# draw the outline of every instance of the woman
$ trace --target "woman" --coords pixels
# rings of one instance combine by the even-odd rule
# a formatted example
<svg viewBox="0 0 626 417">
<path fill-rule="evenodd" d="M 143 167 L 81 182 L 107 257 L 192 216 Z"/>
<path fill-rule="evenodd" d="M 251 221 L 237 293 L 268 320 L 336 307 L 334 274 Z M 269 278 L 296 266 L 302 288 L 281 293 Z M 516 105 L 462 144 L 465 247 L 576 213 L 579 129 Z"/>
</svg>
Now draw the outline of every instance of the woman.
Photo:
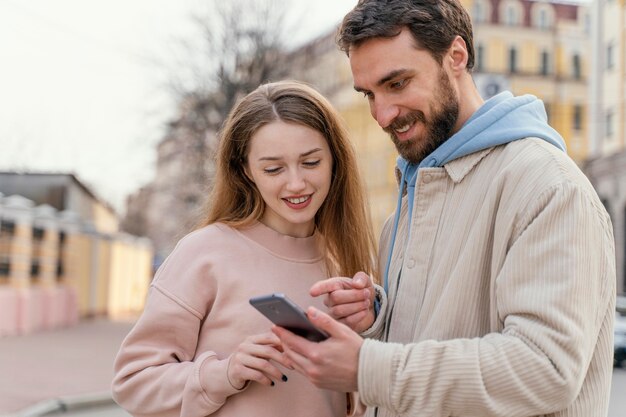
<svg viewBox="0 0 626 417">
<path fill-rule="evenodd" d="M 247 303 L 251 297 L 282 291 L 300 305 L 322 305 L 307 294 L 314 282 L 336 275 L 353 276 L 357 271 L 373 272 L 373 241 L 355 156 L 339 116 L 326 99 L 312 88 L 298 82 L 284 81 L 261 86 L 240 101 L 231 112 L 221 133 L 215 181 L 203 226 L 183 238 L 158 271 L 152 283 L 144 312 L 123 343 L 115 363 L 114 399 L 135 416 L 344 416 L 349 405 L 345 394 L 317 389 L 298 373 L 290 371 L 282 355 L 278 338 L 270 332 L 271 323 Z"/>
</svg>

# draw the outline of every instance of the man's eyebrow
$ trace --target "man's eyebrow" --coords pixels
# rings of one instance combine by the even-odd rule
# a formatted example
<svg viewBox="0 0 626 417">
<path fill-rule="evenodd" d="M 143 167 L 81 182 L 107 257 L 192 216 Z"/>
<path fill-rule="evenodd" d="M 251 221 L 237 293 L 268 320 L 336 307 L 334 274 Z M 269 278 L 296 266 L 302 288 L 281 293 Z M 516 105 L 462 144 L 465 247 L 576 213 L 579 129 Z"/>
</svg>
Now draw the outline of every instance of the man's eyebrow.
<svg viewBox="0 0 626 417">
<path fill-rule="evenodd" d="M 407 69 L 402 68 L 402 69 L 393 70 L 384 76 L 379 80 L 376 82 L 376 86 L 380 86 L 393 79 L 401 75 L 403 75 L 409 72 L 409 70 Z M 369 91 L 356 85 L 353 87 L 355 91 L 360 92 L 365 92 Z"/>
</svg>

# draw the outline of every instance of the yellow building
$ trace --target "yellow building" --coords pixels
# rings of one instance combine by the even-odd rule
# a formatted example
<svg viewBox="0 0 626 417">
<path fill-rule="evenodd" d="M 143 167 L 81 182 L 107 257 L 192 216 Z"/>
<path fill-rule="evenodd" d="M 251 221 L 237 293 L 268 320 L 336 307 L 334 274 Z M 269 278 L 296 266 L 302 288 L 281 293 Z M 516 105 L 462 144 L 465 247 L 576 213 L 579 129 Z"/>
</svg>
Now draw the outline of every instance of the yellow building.
<svg viewBox="0 0 626 417">
<path fill-rule="evenodd" d="M 586 51 L 589 47 L 589 11 L 587 6 L 573 3 L 520 0 L 464 0 L 463 4 L 470 12 L 474 23 L 476 58 L 475 81 L 484 99 L 508 89 L 516 95 L 530 93 L 542 98 L 546 104 L 550 124 L 563 135 L 568 147 L 568 152 L 577 162 L 585 159 L 589 152 L 587 136 L 587 75 L 589 70 Z M 365 178 L 375 231 L 378 235 L 384 222 L 396 209 L 397 185 L 394 170 L 397 153 L 389 138 L 371 117 L 367 100 L 354 91 L 348 58 L 336 47 L 334 32 L 315 40 L 295 51 L 289 59 L 293 69 L 291 76 L 310 83 L 322 91 L 340 111 L 347 123 L 359 157 L 360 167 Z"/>
<path fill-rule="evenodd" d="M 626 143 L 626 78 L 626 5 L 624 1 L 610 0 L 597 0 L 592 3 L 593 27 L 592 42 L 594 47 L 590 49 L 592 78 L 590 100 L 593 105 L 591 111 L 592 125 L 593 157 L 599 157 L 608 156 L 624 150 Z"/>
<path fill-rule="evenodd" d="M 152 247 L 147 239 L 119 233 L 116 213 L 99 200 L 74 175 L 0 173 L 0 336 L 21 334 L 73 324 L 82 316 L 107 315 L 114 318 L 137 313 L 142 310 L 148 286 L 152 276 Z"/>
<path fill-rule="evenodd" d="M 502 90 L 509 90 L 517 95 L 529 93 L 535 95 L 545 102 L 550 124 L 565 138 L 569 155 L 580 164 L 591 153 L 588 138 L 588 102 L 589 54 L 591 27 L 591 9 L 584 3 L 517 0 L 463 0 L 464 5 L 470 12 L 474 24 L 476 59 L 474 78 L 484 99 Z"/>
</svg>

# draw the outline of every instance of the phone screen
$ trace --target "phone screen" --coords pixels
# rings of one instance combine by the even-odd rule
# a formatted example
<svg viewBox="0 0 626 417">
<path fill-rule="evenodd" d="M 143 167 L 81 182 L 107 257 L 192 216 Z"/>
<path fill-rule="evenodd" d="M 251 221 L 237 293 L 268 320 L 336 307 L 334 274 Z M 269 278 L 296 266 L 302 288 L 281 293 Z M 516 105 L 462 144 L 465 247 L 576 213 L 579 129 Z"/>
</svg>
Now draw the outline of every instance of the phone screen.
<svg viewBox="0 0 626 417">
<path fill-rule="evenodd" d="M 317 342 L 327 339 L 328 335 L 321 330 L 316 328 L 308 319 L 304 310 L 282 293 L 275 293 L 252 298 L 248 302 L 276 325 L 283 327 L 292 332 L 309 340 Z"/>
</svg>

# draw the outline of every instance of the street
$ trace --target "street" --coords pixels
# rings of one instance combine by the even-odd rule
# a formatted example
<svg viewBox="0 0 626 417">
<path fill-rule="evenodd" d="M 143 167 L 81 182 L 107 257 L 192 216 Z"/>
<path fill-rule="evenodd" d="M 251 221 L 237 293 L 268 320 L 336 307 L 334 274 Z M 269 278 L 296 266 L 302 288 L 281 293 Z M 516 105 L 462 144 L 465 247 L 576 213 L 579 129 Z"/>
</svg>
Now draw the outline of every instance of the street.
<svg viewBox="0 0 626 417">
<path fill-rule="evenodd" d="M 30 410 L 29 417 L 41 415 L 52 416 L 97 417 L 126 417 L 130 416 L 111 401 L 109 394 L 113 359 L 122 340 L 132 325 L 131 321 L 117 322 L 101 319 L 83 321 L 76 326 L 24 336 L 0 338 L 0 366 L 3 376 L 0 380 L 0 416 L 21 417 L 20 411 Z M 614 368 L 608 417 L 626 417 L 626 369 Z"/>
<path fill-rule="evenodd" d="M 626 382 L 626 369 L 615 368 L 613 372 L 613 380 L 611 392 L 609 413 L 607 417 L 622 417 L 626 416 Z M 114 404 L 109 404 L 98 407 L 90 408 L 82 408 L 49 414 L 46 416 L 69 417 L 127 417 L 130 415 L 122 410 Z"/>
<path fill-rule="evenodd" d="M 622 368 L 614 368 L 611 392 L 609 412 L 608 417 L 622 417 L 626 416 L 626 369 Z"/>
</svg>

